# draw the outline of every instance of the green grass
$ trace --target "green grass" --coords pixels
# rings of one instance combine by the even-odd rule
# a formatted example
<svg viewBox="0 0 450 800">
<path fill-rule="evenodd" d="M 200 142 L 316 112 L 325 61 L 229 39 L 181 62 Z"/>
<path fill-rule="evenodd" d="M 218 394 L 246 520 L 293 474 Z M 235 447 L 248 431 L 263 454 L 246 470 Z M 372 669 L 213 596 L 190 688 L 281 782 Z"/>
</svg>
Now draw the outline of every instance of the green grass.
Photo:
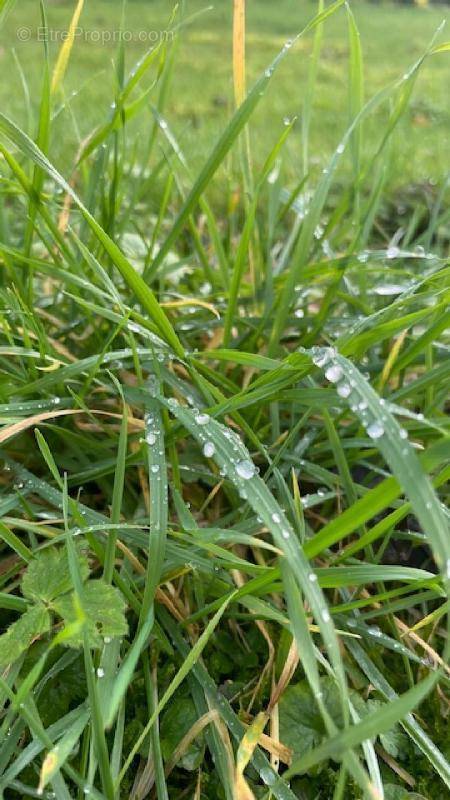
<svg viewBox="0 0 450 800">
<path fill-rule="evenodd" d="M 194 171 L 202 164 L 202 157 L 228 118 L 232 101 L 232 79 L 230 73 L 232 3 L 216 3 L 213 9 L 198 0 L 189 0 L 188 13 L 205 12 L 194 19 L 185 32 L 178 52 L 173 79 L 178 90 L 170 95 L 166 114 Z M 423 68 L 407 115 L 392 140 L 390 180 L 395 188 L 438 180 L 447 169 L 449 115 L 447 97 L 448 69 L 443 57 L 428 62 Z M 363 2 L 354 5 L 364 53 L 366 93 L 367 97 L 402 74 L 413 59 L 417 57 L 447 13 L 445 6 L 417 7 Z M 98 0 L 87 4 L 79 24 L 88 32 L 87 40 L 78 39 L 65 84 L 66 95 L 82 138 L 103 120 L 114 97 L 114 73 L 110 65 L 115 56 L 115 43 L 100 45 L 91 34 L 119 30 L 121 2 Z M 320 171 L 348 123 L 347 75 L 349 46 L 344 15 L 338 15 L 327 24 L 317 78 L 311 136 L 312 168 Z M 34 68 L 41 55 L 42 44 L 36 41 L 40 22 L 38 2 L 23 0 L 10 15 L 1 33 L 0 65 L 9 75 L 0 87 L 0 102 L 21 125 L 27 124 L 20 78 L 11 55 L 14 47 L 30 87 L 31 103 L 35 108 L 40 94 L 40 72 Z M 261 164 L 269 148 L 278 136 L 285 117 L 301 116 L 311 45 L 310 37 L 305 39 L 282 67 L 266 99 L 252 121 L 254 159 Z M 249 5 L 247 54 L 249 82 L 255 79 L 288 38 L 292 37 L 312 15 L 313 4 L 300 4 L 292 0 L 282 0 L 275 4 L 259 0 Z M 135 37 L 141 31 L 166 31 L 171 5 L 159 0 L 134 0 L 127 5 L 127 28 Z M 69 170 L 78 145 L 72 122 L 63 114 L 53 125 L 52 152 L 58 164 Z M 284 166 L 290 178 L 301 177 L 301 118 L 285 151 Z M 48 6 L 49 27 L 56 31 L 67 30 L 73 3 L 59 1 Z M 380 110 L 367 125 L 364 143 L 366 153 L 371 152 L 377 141 L 378 130 L 386 123 L 386 109 Z M 147 46 L 136 41 L 126 44 L 128 65 L 134 63 Z M 32 31 L 31 42 L 20 42 L 17 31 L 24 26 Z M 50 41 L 50 53 L 54 58 L 60 43 Z"/>
<path fill-rule="evenodd" d="M 450 580 L 449 514 L 449 210 L 446 168 L 444 83 L 449 48 L 430 41 L 441 11 L 387 6 L 327 6 L 323 15 L 291 3 L 250 3 L 247 41 L 249 92 L 239 109 L 232 111 L 231 19 L 221 7 L 180 26 L 178 36 L 146 54 L 134 45 L 97 48 L 75 40 L 66 72 L 56 70 L 57 47 L 18 46 L 29 113 L 14 82 L 13 31 L 22 24 L 38 25 L 38 3 L 0 2 L 0 12 L 12 6 L 0 32 L 8 45 L 0 56 L 13 77 L 0 108 L 0 456 L 0 798 L 144 798 L 208 800 L 434 800 L 450 790 L 448 611 Z M 176 26 L 201 5 L 185 4 L 171 18 L 168 5 L 130 2 L 124 28 Z M 120 19 L 119 6 L 98 2 L 83 11 L 86 29 Z M 73 3 L 47 8 L 49 25 L 68 24 Z M 75 87 L 82 94 L 63 104 Z M 211 102 L 218 91 L 226 105 Z M 282 44 L 301 31 L 291 47 Z"/>
</svg>

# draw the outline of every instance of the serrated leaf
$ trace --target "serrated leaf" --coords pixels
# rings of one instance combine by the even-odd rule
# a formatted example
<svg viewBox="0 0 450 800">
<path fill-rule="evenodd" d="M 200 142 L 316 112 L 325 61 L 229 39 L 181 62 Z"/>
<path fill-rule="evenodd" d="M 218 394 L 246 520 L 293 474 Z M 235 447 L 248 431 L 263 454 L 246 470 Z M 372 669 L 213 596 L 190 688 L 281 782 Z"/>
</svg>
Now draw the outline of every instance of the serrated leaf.
<svg viewBox="0 0 450 800">
<path fill-rule="evenodd" d="M 383 704 L 377 711 L 367 715 L 357 723 L 329 738 L 294 762 L 286 773 L 286 778 L 296 774 L 306 772 L 316 765 L 329 758 L 336 760 L 343 757 L 348 750 L 393 728 L 398 721 L 404 719 L 413 710 L 417 708 L 434 687 L 439 679 L 439 673 L 433 673 L 391 702 Z"/>
<path fill-rule="evenodd" d="M 41 600 L 49 603 L 59 596 L 68 592 L 72 589 L 72 582 L 70 574 L 67 553 L 64 549 L 49 548 L 39 552 L 35 559 L 29 564 L 22 581 L 22 591 L 25 597 L 35 600 Z M 79 561 L 81 573 L 84 581 L 89 575 L 89 567 L 86 555 L 79 550 Z"/>
<path fill-rule="evenodd" d="M 6 632 L 0 638 L 0 666 L 5 666 L 15 661 L 23 652 L 27 650 L 36 638 L 50 629 L 50 616 L 47 609 L 40 603 L 26 610 L 19 619 L 11 625 Z"/>
<path fill-rule="evenodd" d="M 311 688 L 306 679 L 288 687 L 280 699 L 279 705 L 280 725 L 280 740 L 293 750 L 294 757 L 299 758 L 304 754 L 318 745 L 327 738 L 327 733 L 322 716 Z M 343 719 L 341 705 L 339 699 L 339 690 L 335 681 L 331 677 L 320 678 L 320 689 L 326 709 L 338 728 L 343 727 Z M 366 713 L 364 703 L 356 692 L 350 692 L 351 700 L 361 717 Z"/>
<path fill-rule="evenodd" d="M 83 598 L 83 610 L 86 616 L 86 621 L 88 632 L 88 640 L 90 647 L 97 648 L 102 647 L 104 637 L 113 637 L 126 635 L 128 628 L 125 616 L 125 604 L 118 590 L 99 579 L 88 581 L 84 587 Z M 54 604 L 55 609 L 65 621 L 66 625 L 71 625 L 77 620 L 77 614 L 74 602 L 74 593 L 60 597 Z M 69 646 L 77 648 L 83 646 L 83 636 L 81 630 L 66 641 Z"/>
</svg>

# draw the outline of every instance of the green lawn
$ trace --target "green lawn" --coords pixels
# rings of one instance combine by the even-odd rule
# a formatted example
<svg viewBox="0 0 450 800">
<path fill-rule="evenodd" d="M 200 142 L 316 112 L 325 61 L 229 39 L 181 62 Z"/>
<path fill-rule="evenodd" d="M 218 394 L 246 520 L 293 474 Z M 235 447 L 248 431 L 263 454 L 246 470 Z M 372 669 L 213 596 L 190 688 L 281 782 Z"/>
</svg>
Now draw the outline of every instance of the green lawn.
<svg viewBox="0 0 450 800">
<path fill-rule="evenodd" d="M 199 166 L 230 113 L 232 100 L 231 51 L 231 2 L 220 1 L 209 11 L 204 1 L 192 0 L 186 3 L 187 15 L 205 10 L 183 31 L 166 115 L 194 169 Z M 391 183 L 399 185 L 436 179 L 448 170 L 449 126 L 448 89 L 449 69 L 446 54 L 432 57 L 421 71 L 410 109 L 392 141 Z M 403 73 L 421 53 L 446 14 L 446 7 L 421 8 L 359 2 L 353 5 L 361 35 L 366 71 L 366 98 Z M 95 36 L 118 29 L 121 3 L 97 0 L 86 4 L 80 24 L 89 34 L 77 41 L 66 80 L 67 97 L 76 92 L 70 101 L 82 137 L 102 120 L 114 96 L 114 75 L 111 63 L 116 55 L 117 45 L 94 43 Z M 317 168 L 321 168 L 347 125 L 348 59 L 347 21 L 343 9 L 326 22 L 312 127 L 311 148 Z M 42 45 L 36 41 L 39 22 L 38 5 L 34 0 L 20 0 L 0 33 L 0 70 L 9 77 L 0 84 L 0 105 L 18 121 L 26 121 L 21 83 L 11 52 L 15 48 L 28 82 L 32 103 L 40 94 L 41 71 L 35 68 Z M 297 44 L 294 51 L 282 66 L 269 92 L 251 122 L 256 161 L 261 161 L 281 131 L 285 116 L 301 115 L 312 40 L 308 35 Z M 298 32 L 314 12 L 315 4 L 284 0 L 275 3 L 256 0 L 248 5 L 248 77 L 251 84 L 289 37 Z M 140 31 L 166 30 L 170 5 L 160 1 L 131 0 L 128 4 L 126 27 L 136 37 Z M 69 115 L 61 114 L 53 130 L 52 152 L 63 169 L 70 168 L 70 152 L 76 152 L 76 135 Z M 74 2 L 48 2 L 49 28 L 58 31 L 67 28 Z M 379 140 L 379 131 L 385 123 L 387 110 L 384 106 L 365 124 L 364 151 L 371 154 Z M 301 125 L 287 146 L 286 164 L 293 176 L 300 175 Z M 129 67 L 149 45 L 133 41 L 127 44 L 127 62 Z M 33 32 L 31 42 L 19 42 L 17 30 L 25 26 Z M 54 42 L 50 44 L 52 59 L 60 46 Z M 71 151 L 65 146 L 68 138 L 72 145 Z"/>
</svg>

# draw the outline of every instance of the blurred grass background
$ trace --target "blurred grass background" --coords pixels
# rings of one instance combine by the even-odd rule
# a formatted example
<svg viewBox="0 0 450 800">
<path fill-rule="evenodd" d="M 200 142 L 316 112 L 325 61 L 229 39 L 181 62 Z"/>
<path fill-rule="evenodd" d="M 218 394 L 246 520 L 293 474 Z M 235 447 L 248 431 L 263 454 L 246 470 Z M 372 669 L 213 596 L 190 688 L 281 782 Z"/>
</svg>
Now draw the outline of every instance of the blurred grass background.
<svg viewBox="0 0 450 800">
<path fill-rule="evenodd" d="M 202 0 L 189 0 L 185 5 L 187 15 L 199 13 L 183 31 L 166 116 L 194 170 L 199 167 L 230 114 L 232 101 L 231 48 L 231 24 L 232 2 L 221 1 L 211 8 Z M 60 114 L 53 129 L 51 156 L 66 173 L 70 170 L 77 147 L 77 137 L 84 137 L 101 121 L 114 98 L 114 71 L 111 64 L 117 53 L 117 44 L 93 41 L 101 32 L 119 29 L 122 3 L 106 0 L 85 3 L 80 25 L 88 34 L 77 39 L 66 79 L 67 99 L 81 128 L 68 123 L 67 113 Z M 448 171 L 450 113 L 448 105 L 448 58 L 435 55 L 422 69 L 410 109 L 396 131 L 391 146 L 391 165 L 389 181 L 391 188 L 435 181 Z M 365 62 L 366 98 L 403 73 L 420 54 L 448 12 L 447 6 L 420 7 L 409 5 L 357 2 L 352 5 L 361 34 Z M 326 21 L 311 134 L 311 152 L 315 153 L 314 168 L 321 169 L 348 123 L 348 47 L 346 14 L 342 11 Z M 39 14 L 35 0 L 20 0 L 1 31 L 0 46 L 0 105 L 23 126 L 27 124 L 26 104 L 21 78 L 12 51 L 16 52 L 28 85 L 32 105 L 40 95 L 41 76 L 35 65 L 41 62 L 42 42 L 38 42 Z M 305 37 L 282 65 L 268 95 L 251 121 L 251 134 L 256 163 L 261 162 L 281 131 L 284 118 L 301 114 L 311 47 L 311 37 Z M 247 32 L 248 85 L 271 60 L 287 38 L 293 36 L 315 12 L 315 3 L 295 0 L 255 0 L 248 4 Z M 168 25 L 172 4 L 164 0 L 128 0 L 125 26 L 134 39 L 142 31 L 164 31 Z M 59 31 L 67 29 L 75 4 L 66 0 L 47 0 L 49 29 Z M 293 181 L 301 177 L 301 124 L 298 120 L 296 135 L 289 137 L 285 167 Z M 384 106 L 365 124 L 364 147 L 367 155 L 376 148 L 389 110 Z M 149 47 L 149 42 L 128 41 L 126 47 L 128 67 Z M 53 61 L 61 42 L 49 42 Z M 23 29 L 30 31 L 30 41 L 20 41 Z"/>
</svg>

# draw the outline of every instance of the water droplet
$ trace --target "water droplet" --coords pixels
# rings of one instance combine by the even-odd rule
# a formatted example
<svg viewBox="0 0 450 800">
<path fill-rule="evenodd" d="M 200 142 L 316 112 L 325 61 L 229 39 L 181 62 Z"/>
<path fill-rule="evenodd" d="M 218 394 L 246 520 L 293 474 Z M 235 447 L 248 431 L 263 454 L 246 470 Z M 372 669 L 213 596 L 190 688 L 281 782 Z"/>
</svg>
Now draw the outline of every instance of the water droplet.
<svg viewBox="0 0 450 800">
<path fill-rule="evenodd" d="M 317 582 L 318 579 L 316 574 L 313 572 L 311 572 L 308 576 L 310 582 L 313 583 Z"/>
<path fill-rule="evenodd" d="M 215 451 L 215 445 L 211 442 L 206 442 L 203 448 L 203 453 L 205 457 L 210 458 L 214 455 Z"/>
<path fill-rule="evenodd" d="M 351 388 L 348 384 L 344 383 L 338 385 L 337 390 L 338 395 L 344 399 L 348 397 L 351 393 Z"/>
<path fill-rule="evenodd" d="M 289 539 L 290 535 L 289 530 L 285 529 L 283 530 L 282 531 L 282 535 L 285 540 Z"/>
<path fill-rule="evenodd" d="M 151 465 L 151 471 L 153 474 L 157 474 L 159 471 L 159 466 L 158 464 L 155 464 Z"/>
<path fill-rule="evenodd" d="M 403 285 L 391 284 L 386 284 L 384 285 L 380 285 L 374 288 L 375 293 L 380 296 L 388 296 L 400 294 L 402 293 L 405 287 Z"/>
<path fill-rule="evenodd" d="M 272 517 L 272 521 L 278 524 L 281 522 L 281 518 L 279 514 L 277 513 L 273 513 L 271 519 Z"/>
<path fill-rule="evenodd" d="M 383 426 L 380 422 L 375 420 L 367 426 L 367 433 L 369 437 L 374 440 L 381 438 L 385 432 Z"/>
<path fill-rule="evenodd" d="M 103 678 L 105 673 L 103 668 L 99 667 L 97 670 L 97 677 L 99 678 Z"/>
<path fill-rule="evenodd" d="M 315 238 L 319 239 L 323 236 L 324 232 L 324 230 L 323 226 L 319 224 L 319 225 L 316 226 L 314 233 Z"/>
<path fill-rule="evenodd" d="M 391 246 L 387 249 L 386 254 L 387 259 L 392 259 L 397 258 L 400 252 L 399 248 L 395 246 Z"/>
<path fill-rule="evenodd" d="M 336 150 L 337 155 L 338 154 L 342 154 L 343 153 L 345 148 L 345 145 L 342 141 L 338 146 Z"/>
<path fill-rule="evenodd" d="M 329 358 L 328 354 L 316 354 L 312 356 L 312 360 L 315 366 L 322 368 L 327 362 Z"/>
<path fill-rule="evenodd" d="M 401 428 L 400 431 L 400 438 L 402 439 L 406 439 L 408 438 L 408 434 L 406 430 L 403 428 Z"/>
<path fill-rule="evenodd" d="M 247 459 L 245 459 L 238 462 L 236 466 L 236 471 L 239 476 L 245 480 L 252 478 L 255 474 L 255 468 L 254 463 Z"/>
<path fill-rule="evenodd" d="M 323 622 L 327 623 L 330 622 L 331 617 L 330 616 L 329 612 L 326 608 L 321 611 L 321 615 Z"/>
<path fill-rule="evenodd" d="M 195 418 L 195 422 L 199 425 L 203 426 L 209 423 L 210 419 L 209 415 L 203 413 L 199 413 Z"/>
<path fill-rule="evenodd" d="M 300 319 L 304 317 L 304 310 L 300 308 L 295 310 L 294 315 L 296 318 Z"/>
<path fill-rule="evenodd" d="M 337 383 L 342 377 L 343 373 L 342 369 L 339 365 L 335 364 L 329 367 L 326 371 L 325 374 L 326 379 L 332 383 Z"/>
<path fill-rule="evenodd" d="M 200 287 L 200 294 L 203 296 L 209 296 L 212 290 L 212 286 L 211 283 L 207 282 L 204 282 Z"/>
<path fill-rule="evenodd" d="M 149 432 L 146 437 L 146 440 L 147 444 L 152 445 L 154 445 L 156 442 L 156 436 L 153 432 Z"/>
</svg>

